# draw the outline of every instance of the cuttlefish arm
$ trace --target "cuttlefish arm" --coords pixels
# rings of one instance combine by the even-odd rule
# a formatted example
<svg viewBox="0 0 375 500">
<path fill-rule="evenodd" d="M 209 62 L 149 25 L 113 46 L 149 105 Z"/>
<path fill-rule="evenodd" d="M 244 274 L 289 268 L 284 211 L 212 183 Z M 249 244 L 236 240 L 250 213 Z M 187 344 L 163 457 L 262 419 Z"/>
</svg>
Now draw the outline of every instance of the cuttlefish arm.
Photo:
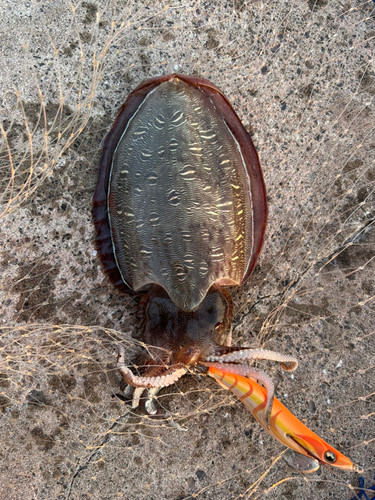
<svg viewBox="0 0 375 500">
<path fill-rule="evenodd" d="M 265 411 L 267 400 L 267 390 L 258 383 L 238 374 L 227 372 L 224 370 L 211 366 L 207 373 L 212 377 L 223 387 L 234 393 L 249 410 L 266 431 L 269 434 L 277 440 L 295 452 L 306 456 L 318 461 L 320 464 L 332 466 L 350 471 L 361 472 L 361 468 L 314 433 L 299 420 L 276 398 L 273 399 L 270 420 L 270 427 L 267 426 L 267 416 Z"/>
</svg>

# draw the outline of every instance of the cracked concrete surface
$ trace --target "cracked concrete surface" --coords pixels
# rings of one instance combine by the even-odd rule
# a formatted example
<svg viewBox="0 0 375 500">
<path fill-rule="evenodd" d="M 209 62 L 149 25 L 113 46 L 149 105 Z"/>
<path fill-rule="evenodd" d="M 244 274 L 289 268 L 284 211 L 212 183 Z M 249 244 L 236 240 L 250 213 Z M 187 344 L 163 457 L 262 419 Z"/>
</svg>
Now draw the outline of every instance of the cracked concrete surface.
<svg viewBox="0 0 375 500">
<path fill-rule="evenodd" d="M 374 485 L 374 385 L 375 152 L 374 126 L 375 69 L 374 65 L 375 7 L 374 1 L 225 1 L 150 2 L 110 0 L 90 2 L 0 0 L 1 61 L 0 90 L 1 105 L 0 176 L 2 199 L 1 233 L 0 342 L 0 497 L 6 499 L 125 499 L 129 500 L 271 498 L 284 499 L 352 499 L 359 476 L 329 469 L 304 477 L 292 471 L 281 457 L 284 448 L 265 434 L 242 405 L 212 381 L 199 374 L 190 374 L 160 393 L 157 403 L 166 409 L 184 432 L 164 421 L 145 418 L 118 398 L 120 378 L 115 369 L 115 345 L 121 340 L 131 360 L 139 341 L 135 300 L 116 291 L 103 275 L 95 252 L 90 211 L 100 152 L 100 143 L 129 92 L 146 78 L 176 72 L 201 75 L 222 88 L 251 135 L 259 154 L 267 188 L 270 212 L 266 240 L 258 265 L 245 286 L 233 292 L 235 304 L 234 341 L 240 345 L 262 346 L 295 355 L 301 362 L 293 378 L 269 363 L 262 363 L 277 384 L 277 397 L 299 418 L 322 437 L 364 467 L 365 486 Z"/>
</svg>

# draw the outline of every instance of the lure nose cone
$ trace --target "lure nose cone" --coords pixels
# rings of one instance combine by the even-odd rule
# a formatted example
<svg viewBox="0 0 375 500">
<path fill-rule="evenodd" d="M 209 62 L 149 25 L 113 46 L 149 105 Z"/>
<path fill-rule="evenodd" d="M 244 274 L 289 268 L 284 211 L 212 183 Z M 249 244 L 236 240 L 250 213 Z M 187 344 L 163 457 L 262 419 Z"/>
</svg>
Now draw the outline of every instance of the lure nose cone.
<svg viewBox="0 0 375 500">
<path fill-rule="evenodd" d="M 298 434 L 294 434 L 290 431 L 286 437 L 290 439 L 299 446 L 301 447 L 301 453 L 304 453 L 305 457 L 316 461 L 323 465 L 336 467 L 344 470 L 361 473 L 362 472 L 362 468 L 353 462 L 347 457 L 331 446 L 318 436 L 308 429 L 309 433 L 304 432 L 304 435 Z M 293 467 L 293 463 L 289 465 Z"/>
<path fill-rule="evenodd" d="M 355 472 L 362 472 L 363 470 L 361 467 L 354 463 L 347 457 L 341 453 L 336 450 L 333 451 L 329 450 L 324 453 L 324 459 L 325 459 L 323 463 L 330 465 L 335 466 L 342 469 Z"/>
<path fill-rule="evenodd" d="M 289 448 L 285 453 L 283 457 L 290 467 L 302 473 L 312 473 L 317 471 L 322 463 L 321 461 L 315 458 L 297 452 Z M 346 457 L 340 454 L 343 458 L 340 457 L 336 466 L 345 470 L 361 473 L 363 472 L 363 469 L 357 465 L 353 463 Z M 331 463 L 330 465 L 335 465 L 335 464 Z"/>
</svg>

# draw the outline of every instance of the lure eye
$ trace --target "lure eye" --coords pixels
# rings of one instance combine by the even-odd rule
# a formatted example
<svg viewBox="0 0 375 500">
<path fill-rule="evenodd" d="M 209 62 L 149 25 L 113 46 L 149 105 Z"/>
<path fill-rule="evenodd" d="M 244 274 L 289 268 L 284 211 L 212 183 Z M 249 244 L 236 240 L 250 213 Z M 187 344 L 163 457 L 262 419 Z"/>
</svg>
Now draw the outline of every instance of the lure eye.
<svg viewBox="0 0 375 500">
<path fill-rule="evenodd" d="M 336 454 L 332 451 L 326 451 L 324 455 L 325 460 L 329 463 L 331 464 L 336 462 L 337 458 Z"/>
</svg>

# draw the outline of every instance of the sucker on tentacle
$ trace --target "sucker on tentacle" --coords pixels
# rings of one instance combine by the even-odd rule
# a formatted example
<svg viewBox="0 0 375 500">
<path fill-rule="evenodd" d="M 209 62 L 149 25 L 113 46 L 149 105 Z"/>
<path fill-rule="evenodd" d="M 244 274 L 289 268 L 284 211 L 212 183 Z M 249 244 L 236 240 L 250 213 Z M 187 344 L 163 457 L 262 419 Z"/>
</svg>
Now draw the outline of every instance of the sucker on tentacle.
<svg viewBox="0 0 375 500">
<path fill-rule="evenodd" d="M 171 385 L 184 375 L 186 374 L 187 370 L 186 368 L 179 366 L 171 367 L 165 370 L 164 374 L 155 377 L 139 376 L 134 375 L 130 369 L 125 365 L 124 360 L 125 351 L 122 345 L 118 344 L 117 349 L 118 347 L 117 369 L 127 384 L 134 387 L 149 388 L 162 388 Z"/>
<path fill-rule="evenodd" d="M 242 363 L 246 361 L 257 360 L 268 360 L 280 362 L 285 371 L 294 371 L 298 365 L 296 358 L 273 351 L 261 349 L 241 348 L 232 348 L 236 350 L 227 354 L 219 355 L 210 355 L 205 358 L 205 361 L 212 362 L 229 362 Z"/>
</svg>

